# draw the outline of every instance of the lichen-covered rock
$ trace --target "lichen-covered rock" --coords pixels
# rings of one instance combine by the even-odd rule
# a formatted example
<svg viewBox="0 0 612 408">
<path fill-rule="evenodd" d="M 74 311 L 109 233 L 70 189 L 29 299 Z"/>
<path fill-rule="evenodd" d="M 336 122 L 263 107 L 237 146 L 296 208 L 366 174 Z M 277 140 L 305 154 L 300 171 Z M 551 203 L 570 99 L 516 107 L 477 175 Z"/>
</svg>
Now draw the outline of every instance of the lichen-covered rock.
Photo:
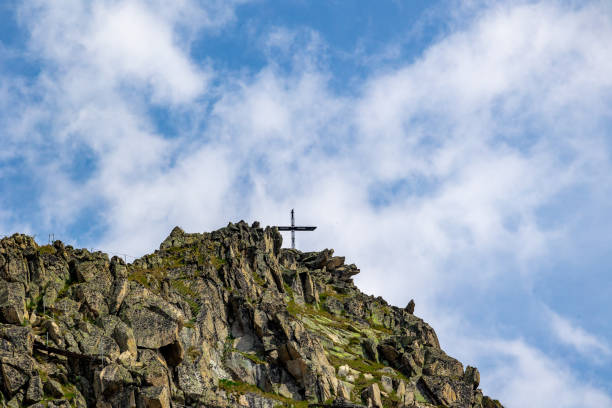
<svg viewBox="0 0 612 408">
<path fill-rule="evenodd" d="M 170 408 L 170 399 L 169 392 L 167 387 L 144 387 L 139 390 L 139 402 L 138 406 L 144 408 Z"/>
<path fill-rule="evenodd" d="M 103 395 L 108 396 L 112 396 L 128 386 L 132 383 L 132 377 L 127 369 L 117 364 L 112 364 L 105 367 L 94 375 L 95 380 L 94 384 L 94 388 L 96 395 L 101 396 Z"/>
<path fill-rule="evenodd" d="M 210 233 L 192 234 L 175 227 L 157 251 L 127 264 L 119 258 L 68 246 L 58 241 L 41 247 L 30 237 L 18 234 L 0 240 L 0 395 L 6 406 L 93 407 L 152 407 L 191 406 L 269 408 L 311 403 L 347 408 L 392 406 L 407 407 L 500 408 L 501 404 L 481 394 L 479 371 L 448 356 L 441 349 L 434 329 L 415 315 L 412 301 L 406 309 L 392 306 L 379 297 L 364 295 L 352 282 L 359 269 L 329 249 L 308 253 L 281 248 L 282 238 L 276 229 L 238 222 Z"/>
<path fill-rule="evenodd" d="M 26 386 L 30 378 L 33 368 L 35 364 L 33 360 L 29 355 L 21 353 L 5 353 L 0 354 L 0 372 L 2 375 L 2 390 L 7 396 L 12 396 L 19 390 Z"/>
<path fill-rule="evenodd" d="M 3 322 L 17 325 L 21 325 L 24 321 L 27 315 L 25 298 L 25 290 L 24 285 L 20 282 L 12 282 L 0 281 L 0 315 Z"/>
<path fill-rule="evenodd" d="M 383 408 L 381 397 L 380 390 L 376 382 L 367 387 L 362 393 L 362 398 L 366 404 L 370 407 L 379 408 Z"/>
<path fill-rule="evenodd" d="M 179 331 L 182 326 L 185 319 L 184 315 L 181 310 L 175 306 L 164 301 L 164 299 L 136 283 L 130 284 L 130 295 L 124 302 L 121 312 L 122 319 L 132 328 L 137 346 L 153 349 L 157 349 L 172 343 L 178 339 Z"/>
</svg>

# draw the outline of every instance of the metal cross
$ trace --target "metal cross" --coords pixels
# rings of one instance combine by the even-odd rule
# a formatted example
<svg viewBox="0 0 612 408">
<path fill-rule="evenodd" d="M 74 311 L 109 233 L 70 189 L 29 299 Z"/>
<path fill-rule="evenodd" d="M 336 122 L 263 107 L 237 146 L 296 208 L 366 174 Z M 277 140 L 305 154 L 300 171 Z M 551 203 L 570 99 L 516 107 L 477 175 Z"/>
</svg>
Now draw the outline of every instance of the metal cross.
<svg viewBox="0 0 612 408">
<path fill-rule="evenodd" d="M 316 229 L 318 227 L 314 226 L 295 226 L 294 211 L 292 208 L 291 213 L 291 226 L 281 226 L 277 227 L 279 231 L 291 231 L 292 250 L 293 249 L 295 249 L 295 231 L 312 231 Z"/>
</svg>

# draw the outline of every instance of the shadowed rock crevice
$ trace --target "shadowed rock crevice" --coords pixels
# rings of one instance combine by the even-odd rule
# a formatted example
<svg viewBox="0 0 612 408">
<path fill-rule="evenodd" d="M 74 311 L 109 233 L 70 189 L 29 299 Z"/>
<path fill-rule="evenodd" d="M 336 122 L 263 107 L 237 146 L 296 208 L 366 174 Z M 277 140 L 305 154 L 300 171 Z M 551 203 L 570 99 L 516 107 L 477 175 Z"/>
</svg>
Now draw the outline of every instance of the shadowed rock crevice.
<svg viewBox="0 0 612 408">
<path fill-rule="evenodd" d="M 41 247 L 30 237 L 18 234 L 0 241 L 0 406 L 67 407 L 248 407 L 271 408 L 280 406 L 391 407 L 431 407 L 482 408 L 501 407 L 498 402 L 482 395 L 478 369 L 464 366 L 441 350 L 435 331 L 415 314 L 413 300 L 405 309 L 388 305 L 382 298 L 364 295 L 352 282 L 359 269 L 330 249 L 307 253 L 281 248 L 282 238 L 276 229 L 240 222 L 209 233 L 190 234 L 176 226 L 156 251 L 129 264 L 118 258 L 65 245 L 59 241 Z"/>
</svg>

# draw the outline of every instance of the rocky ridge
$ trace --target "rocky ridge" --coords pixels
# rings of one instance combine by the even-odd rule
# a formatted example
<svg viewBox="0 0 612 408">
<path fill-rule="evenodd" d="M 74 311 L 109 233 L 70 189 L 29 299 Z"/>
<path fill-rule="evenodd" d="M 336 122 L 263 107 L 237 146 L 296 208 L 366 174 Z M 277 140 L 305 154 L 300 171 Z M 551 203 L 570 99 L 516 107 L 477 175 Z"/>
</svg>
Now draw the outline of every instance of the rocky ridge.
<svg viewBox="0 0 612 408">
<path fill-rule="evenodd" d="M 284 406 L 498 408 L 500 403 L 483 395 L 479 387 L 479 370 L 464 366 L 441 350 L 435 331 L 414 314 L 414 302 L 403 309 L 388 305 L 382 298 L 365 295 L 354 286 L 352 278 L 360 270 L 329 250 L 309 253 L 281 248 L 282 238 L 275 228 L 261 228 L 257 222 L 250 226 L 242 221 L 210 233 L 189 234 L 176 227 L 156 252 L 127 265 L 120 258 L 67 246 L 59 241 L 41 247 L 29 236 L 17 234 L 0 240 L 0 407 L 237 407 L 268 408 Z"/>
</svg>

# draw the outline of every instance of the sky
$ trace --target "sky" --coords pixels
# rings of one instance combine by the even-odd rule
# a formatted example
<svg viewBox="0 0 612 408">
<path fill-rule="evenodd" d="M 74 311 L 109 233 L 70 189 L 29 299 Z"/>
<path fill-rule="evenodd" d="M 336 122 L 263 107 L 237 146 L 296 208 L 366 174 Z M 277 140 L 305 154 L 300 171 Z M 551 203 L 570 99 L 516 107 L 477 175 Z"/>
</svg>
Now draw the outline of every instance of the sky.
<svg viewBox="0 0 612 408">
<path fill-rule="evenodd" d="M 51 234 L 69 244 L 134 257 L 154 251 L 176 224 L 189 232 L 210 231 L 241 220 L 269 225 L 287 225 L 291 208 L 295 208 L 297 224 L 319 226 L 315 232 L 298 234 L 297 246 L 304 251 L 332 248 L 362 269 L 354 281 L 365 293 L 379 295 L 401 308 L 414 298 L 418 315 L 434 326 L 446 353 L 480 369 L 482 389 L 509 407 L 612 407 L 612 281 L 610 267 L 612 255 L 612 4 L 608 1 L 572 1 L 228 0 L 54 0 L 4 0 L 0 5 L 0 236 L 26 232 L 45 245 Z"/>
</svg>

